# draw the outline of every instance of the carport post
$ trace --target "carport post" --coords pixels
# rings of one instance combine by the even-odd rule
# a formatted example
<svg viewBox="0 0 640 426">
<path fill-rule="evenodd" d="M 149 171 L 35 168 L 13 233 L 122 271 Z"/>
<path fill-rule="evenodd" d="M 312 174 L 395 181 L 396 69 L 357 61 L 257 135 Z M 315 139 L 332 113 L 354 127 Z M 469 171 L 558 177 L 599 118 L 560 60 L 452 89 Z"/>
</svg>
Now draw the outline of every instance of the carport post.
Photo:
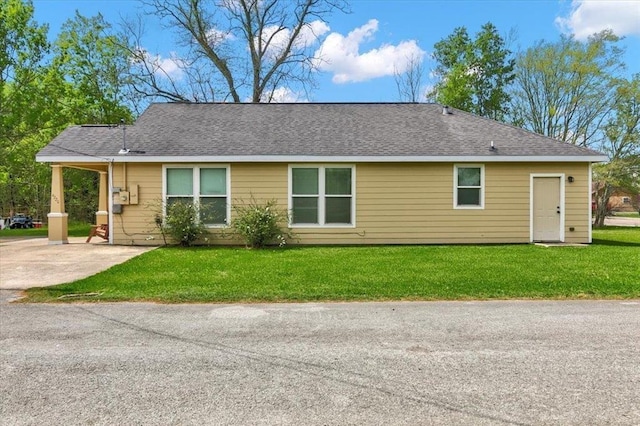
<svg viewBox="0 0 640 426">
<path fill-rule="evenodd" d="M 52 170 L 51 193 L 51 210 L 48 214 L 48 236 L 49 244 L 68 244 L 68 215 L 65 211 L 63 175 L 62 173 L 63 167 L 60 165 L 51 165 Z"/>
<path fill-rule="evenodd" d="M 96 225 L 108 224 L 109 220 L 108 205 L 108 179 L 107 172 L 100 171 L 99 190 L 98 210 L 96 213 Z"/>
</svg>

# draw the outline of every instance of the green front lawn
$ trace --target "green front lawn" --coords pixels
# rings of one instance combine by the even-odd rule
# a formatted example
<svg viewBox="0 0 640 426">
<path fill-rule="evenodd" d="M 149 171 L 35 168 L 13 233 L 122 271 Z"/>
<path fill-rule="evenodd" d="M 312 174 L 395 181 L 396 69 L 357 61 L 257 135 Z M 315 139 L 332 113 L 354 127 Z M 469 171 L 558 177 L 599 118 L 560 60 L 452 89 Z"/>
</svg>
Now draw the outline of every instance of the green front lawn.
<svg viewBox="0 0 640 426">
<path fill-rule="evenodd" d="M 155 301 L 169 303 L 192 302 L 267 302 L 312 301 L 413 300 L 497 299 L 510 298 L 640 298 L 640 228 L 609 228 L 594 231 L 594 244 L 587 247 L 542 247 L 530 245 L 398 246 L 355 247 L 300 247 L 283 249 L 251 250 L 240 248 L 162 248 L 149 252 L 97 275 L 70 284 L 27 290 L 28 302 L 84 300 L 99 301 Z M 79 296 L 97 292 L 97 296 Z"/>
<path fill-rule="evenodd" d="M 34 238 L 43 237 L 47 237 L 48 230 L 46 226 L 41 228 L 19 229 L 6 229 L 0 230 L 0 241 L 3 239 L 21 238 L 28 237 Z M 81 223 L 71 223 L 68 227 L 68 235 L 74 237 L 88 236 L 91 228 L 91 224 Z"/>
<path fill-rule="evenodd" d="M 638 212 L 617 212 L 613 214 L 615 215 L 613 216 L 623 217 L 640 218 L 640 213 Z"/>
</svg>

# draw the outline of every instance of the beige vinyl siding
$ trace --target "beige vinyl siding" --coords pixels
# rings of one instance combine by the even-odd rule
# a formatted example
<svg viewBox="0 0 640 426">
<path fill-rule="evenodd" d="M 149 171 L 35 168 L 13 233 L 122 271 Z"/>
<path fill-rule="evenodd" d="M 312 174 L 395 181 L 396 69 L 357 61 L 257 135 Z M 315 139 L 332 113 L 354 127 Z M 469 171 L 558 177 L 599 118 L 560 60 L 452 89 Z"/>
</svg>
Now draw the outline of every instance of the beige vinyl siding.
<svg viewBox="0 0 640 426">
<path fill-rule="evenodd" d="M 114 166 L 114 187 L 128 188 L 135 183 L 139 186 L 139 194 L 140 200 L 138 205 L 124 205 L 122 214 L 114 214 L 113 234 L 115 244 L 156 245 L 164 243 L 161 235 L 154 223 L 155 214 L 161 214 L 163 164 L 130 164 L 125 167 L 119 164 Z M 230 165 L 231 197 L 232 204 L 244 201 L 248 203 L 252 196 L 259 202 L 275 199 L 286 209 L 287 203 L 287 164 L 236 164 Z M 229 236 L 222 238 L 220 229 L 210 229 L 209 244 L 241 244 Z M 211 163 L 194 163 L 183 166 L 190 167 L 195 165 L 211 167 L 228 165 Z"/>
<path fill-rule="evenodd" d="M 485 209 L 462 210 L 453 208 L 454 174 L 453 164 L 358 164 L 356 170 L 357 179 L 356 194 L 356 232 L 348 237 L 350 243 L 382 244 L 387 243 L 450 243 L 493 242 L 502 238 L 518 239 L 518 221 L 522 230 L 528 234 L 528 222 L 517 220 L 514 226 L 507 225 L 497 229 L 492 223 L 493 214 L 488 206 L 492 203 L 490 168 L 485 166 Z"/>
<path fill-rule="evenodd" d="M 565 242 L 570 243 L 590 243 L 589 239 L 591 224 L 590 218 L 591 204 L 591 189 L 588 182 L 589 174 L 589 166 L 584 164 L 584 172 L 567 173 L 566 176 L 572 175 L 576 180 L 572 183 L 565 182 Z M 573 232 L 569 228 L 574 228 Z"/>
<path fill-rule="evenodd" d="M 123 205 L 122 214 L 113 214 L 113 221 L 111 228 L 114 244 L 132 245 L 157 245 L 162 244 L 162 237 L 154 222 L 155 214 L 161 214 L 162 196 L 162 164 L 113 164 L 113 186 L 118 187 L 122 190 L 129 190 L 132 185 L 138 185 L 139 200 L 137 205 Z"/>
<path fill-rule="evenodd" d="M 485 209 L 453 209 L 454 171 L 453 163 L 428 164 L 356 164 L 356 229 L 327 228 L 295 229 L 301 243 L 316 244 L 332 243 L 341 244 L 357 244 L 468 243 L 528 243 L 530 239 L 530 181 L 532 173 L 564 173 L 565 177 L 574 176 L 575 183 L 565 183 L 565 242 L 587 242 L 589 225 L 588 198 L 588 164 L 573 164 L 485 163 Z"/>
<path fill-rule="evenodd" d="M 355 228 L 325 227 L 296 227 L 294 244 L 427 244 L 452 243 L 530 243 L 530 195 L 531 173 L 563 173 L 565 177 L 565 242 L 588 243 L 589 227 L 590 190 L 588 186 L 589 163 L 485 163 L 484 209 L 453 209 L 454 163 L 389 164 L 355 163 Z M 124 177 L 122 165 L 114 165 L 114 186 L 127 187 L 132 184 L 139 184 L 140 200 L 138 206 L 124 206 L 123 215 L 114 215 L 114 243 L 119 244 L 160 244 L 162 238 L 153 225 L 155 213 L 151 206 L 160 202 L 162 195 L 162 164 L 129 164 L 126 170 L 126 184 L 121 181 Z M 231 202 L 249 201 L 252 195 L 259 202 L 274 199 L 285 209 L 288 204 L 288 163 L 255 164 L 247 163 L 230 164 Z M 211 243 L 218 244 L 240 243 L 228 238 L 218 238 L 219 230 L 212 230 Z M 572 184 L 566 181 L 568 175 L 576 179 Z"/>
<path fill-rule="evenodd" d="M 262 202 L 273 199 L 277 199 L 278 203 L 286 208 L 287 204 L 288 164 L 277 163 L 275 164 L 264 164 L 236 163 L 231 166 L 231 182 L 232 200 L 244 200 L 248 201 L 252 196 L 258 201 Z"/>
<path fill-rule="evenodd" d="M 235 163 L 231 165 L 231 201 L 233 205 L 251 202 L 252 197 L 258 203 L 262 204 L 274 199 L 283 209 L 287 210 L 287 193 L 288 165 L 280 163 L 272 164 Z M 234 239 L 231 235 L 223 239 L 219 238 L 213 238 L 214 244 L 242 244 L 242 241 Z M 232 208 L 231 216 L 232 220 L 236 216 Z"/>
</svg>

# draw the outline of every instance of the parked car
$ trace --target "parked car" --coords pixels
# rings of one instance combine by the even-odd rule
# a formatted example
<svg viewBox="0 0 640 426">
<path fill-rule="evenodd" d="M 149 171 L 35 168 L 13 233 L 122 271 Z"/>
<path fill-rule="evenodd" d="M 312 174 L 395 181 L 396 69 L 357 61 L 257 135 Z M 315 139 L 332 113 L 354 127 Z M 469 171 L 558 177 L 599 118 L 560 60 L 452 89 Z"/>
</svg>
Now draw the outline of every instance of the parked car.
<svg viewBox="0 0 640 426">
<path fill-rule="evenodd" d="M 17 214 L 9 219 L 9 228 L 12 229 L 33 228 L 33 221 L 31 216 L 27 216 L 22 214 Z"/>
</svg>

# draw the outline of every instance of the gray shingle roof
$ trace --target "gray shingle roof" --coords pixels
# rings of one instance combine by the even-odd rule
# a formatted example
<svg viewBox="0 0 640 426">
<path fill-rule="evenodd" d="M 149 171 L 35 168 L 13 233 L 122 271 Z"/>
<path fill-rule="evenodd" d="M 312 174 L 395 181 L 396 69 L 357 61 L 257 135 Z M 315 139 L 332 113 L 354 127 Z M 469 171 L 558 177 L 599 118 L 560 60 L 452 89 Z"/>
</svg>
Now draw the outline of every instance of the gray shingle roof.
<svg viewBox="0 0 640 426">
<path fill-rule="evenodd" d="M 444 114 L 441 106 L 434 104 L 350 104 L 344 103 L 248 104 L 202 104 L 160 103 L 150 105 L 133 126 L 126 126 L 126 144 L 130 152 L 124 156 L 118 154 L 123 144 L 123 128 L 115 126 L 71 126 L 37 154 L 38 161 L 104 161 L 109 158 L 118 161 L 197 161 L 204 156 L 208 161 L 233 159 L 254 161 L 299 158 L 328 160 L 367 158 L 367 160 L 401 158 L 405 161 L 435 161 L 439 158 L 485 158 L 489 161 L 523 161 L 521 156 L 533 159 L 539 157 L 588 161 L 604 160 L 601 154 L 588 149 L 560 142 L 525 130 L 450 108 L 450 114 Z M 490 150 L 491 140 L 497 149 Z"/>
</svg>

